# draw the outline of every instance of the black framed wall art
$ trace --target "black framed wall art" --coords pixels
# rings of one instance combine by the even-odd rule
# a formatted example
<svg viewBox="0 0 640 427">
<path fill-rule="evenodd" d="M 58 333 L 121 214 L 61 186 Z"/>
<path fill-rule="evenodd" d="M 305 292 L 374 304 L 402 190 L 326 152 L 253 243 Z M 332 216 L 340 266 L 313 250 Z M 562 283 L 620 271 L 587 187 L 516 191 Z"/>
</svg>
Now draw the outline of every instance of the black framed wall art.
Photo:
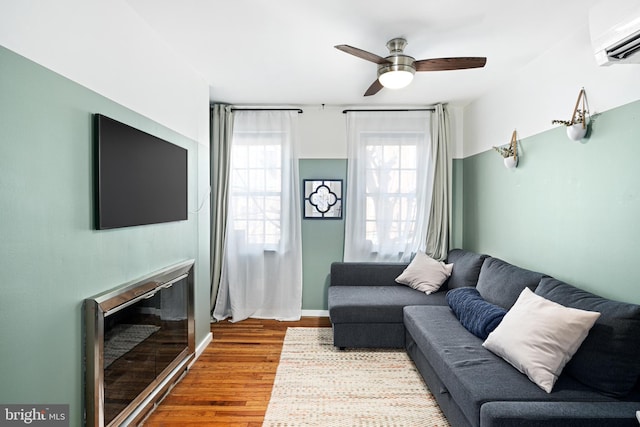
<svg viewBox="0 0 640 427">
<path fill-rule="evenodd" d="M 343 181 L 331 179 L 303 179 L 303 186 L 304 199 L 303 214 L 305 219 L 342 219 L 343 203 Z"/>
</svg>

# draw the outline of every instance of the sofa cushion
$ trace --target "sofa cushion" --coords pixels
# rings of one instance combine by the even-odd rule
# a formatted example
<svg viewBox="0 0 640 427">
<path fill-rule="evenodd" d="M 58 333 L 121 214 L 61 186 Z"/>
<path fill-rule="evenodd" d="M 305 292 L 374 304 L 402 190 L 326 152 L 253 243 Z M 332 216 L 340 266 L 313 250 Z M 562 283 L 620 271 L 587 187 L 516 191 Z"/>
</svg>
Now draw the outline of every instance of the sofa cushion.
<svg viewBox="0 0 640 427">
<path fill-rule="evenodd" d="M 402 285 L 395 284 L 388 286 L 329 286 L 328 291 L 328 297 L 329 315 L 332 323 L 364 323 L 368 322 L 381 323 L 403 323 L 403 307 L 409 305 L 446 305 L 445 292 L 437 292 L 429 295 Z"/>
<path fill-rule="evenodd" d="M 482 340 L 469 332 L 461 325 L 449 307 L 427 306 L 409 306 L 404 308 L 404 322 L 406 330 L 419 349 L 423 353 L 447 389 L 433 392 L 449 393 L 469 420 L 469 425 L 479 425 L 480 409 L 485 402 L 494 401 L 554 401 L 558 402 L 615 401 L 612 397 L 605 396 L 568 375 L 562 374 L 556 383 L 553 392 L 548 394 L 533 383 L 504 360 L 482 347 Z"/>
<path fill-rule="evenodd" d="M 452 289 L 462 287 L 476 286 L 482 265 L 487 256 L 462 249 L 453 249 L 448 253 L 447 262 L 453 264 L 452 272 L 446 284 L 446 289 Z"/>
<path fill-rule="evenodd" d="M 451 274 L 452 268 L 452 264 L 446 264 L 442 261 L 438 261 L 432 258 L 425 253 L 419 252 L 415 256 L 407 268 L 394 280 L 398 283 L 403 284 L 422 292 L 428 295 L 438 290 Z"/>
<path fill-rule="evenodd" d="M 513 305 L 524 288 L 527 287 L 534 291 L 544 274 L 531 271 L 515 266 L 497 258 L 488 257 L 482 265 L 478 279 L 477 288 L 483 298 L 487 301 L 502 307 L 508 310 Z"/>
<path fill-rule="evenodd" d="M 485 301 L 474 287 L 466 287 L 453 289 L 447 292 L 446 297 L 447 302 L 456 316 L 464 327 L 479 338 L 486 339 L 489 334 L 498 326 L 507 312 L 505 309 Z"/>
<path fill-rule="evenodd" d="M 607 394 L 615 396 L 624 396 L 630 392 L 640 377 L 640 306 L 606 299 L 552 278 L 544 278 L 536 290 L 537 294 L 568 307 L 598 311 L 601 315 L 580 348 L 566 367 L 566 372 L 585 384 L 593 387 Z"/>
<path fill-rule="evenodd" d="M 548 393 L 550 393 L 558 377 L 566 364 L 576 352 L 601 313 L 566 307 L 535 294 L 530 289 L 525 288 L 513 306 L 496 329 L 492 332 L 483 344 L 483 346 L 503 358 L 527 376 L 536 384 Z"/>
</svg>

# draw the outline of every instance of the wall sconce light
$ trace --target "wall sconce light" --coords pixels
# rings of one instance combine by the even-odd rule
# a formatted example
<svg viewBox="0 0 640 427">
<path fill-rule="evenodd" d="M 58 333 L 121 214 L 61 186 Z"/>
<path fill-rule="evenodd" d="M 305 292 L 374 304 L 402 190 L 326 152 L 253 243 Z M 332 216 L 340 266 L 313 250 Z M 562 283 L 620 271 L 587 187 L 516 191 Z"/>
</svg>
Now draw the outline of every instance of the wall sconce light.
<svg viewBox="0 0 640 427">
<path fill-rule="evenodd" d="M 505 167 L 510 169 L 517 167 L 518 162 L 517 143 L 517 134 L 515 129 L 512 134 L 511 140 L 509 144 L 505 146 L 493 147 L 503 158 L 504 163 Z"/>
<path fill-rule="evenodd" d="M 574 141 L 578 141 L 582 139 L 586 136 L 589 126 L 589 112 L 585 89 L 583 87 L 580 92 L 574 108 L 572 116 L 570 120 L 552 120 L 552 124 L 562 124 L 566 126 L 567 136 Z"/>
</svg>

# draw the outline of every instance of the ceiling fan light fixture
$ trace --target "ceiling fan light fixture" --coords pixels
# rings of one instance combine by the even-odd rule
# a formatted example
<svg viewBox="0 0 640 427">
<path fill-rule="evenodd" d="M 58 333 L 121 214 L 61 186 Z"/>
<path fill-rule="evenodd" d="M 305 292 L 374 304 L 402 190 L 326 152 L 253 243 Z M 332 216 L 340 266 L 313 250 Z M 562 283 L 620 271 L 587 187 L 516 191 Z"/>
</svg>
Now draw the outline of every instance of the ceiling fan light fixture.
<svg viewBox="0 0 640 427">
<path fill-rule="evenodd" d="M 403 88 L 409 85 L 413 79 L 415 71 L 411 70 L 392 70 L 381 74 L 378 78 L 380 83 L 386 88 L 393 89 L 398 89 Z"/>
<path fill-rule="evenodd" d="M 413 58 L 406 55 L 396 54 L 385 58 L 389 63 L 378 65 L 378 79 L 381 85 L 390 89 L 398 89 L 403 88 L 410 84 L 416 71 L 415 67 L 413 65 L 415 61 Z"/>
</svg>

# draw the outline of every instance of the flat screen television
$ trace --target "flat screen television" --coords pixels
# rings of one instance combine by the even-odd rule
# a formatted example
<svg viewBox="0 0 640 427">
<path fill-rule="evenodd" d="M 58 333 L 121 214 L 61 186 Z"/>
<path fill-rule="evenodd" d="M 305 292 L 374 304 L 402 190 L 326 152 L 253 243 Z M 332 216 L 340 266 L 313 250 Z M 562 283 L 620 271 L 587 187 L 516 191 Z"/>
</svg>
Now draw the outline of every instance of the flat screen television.
<svg viewBox="0 0 640 427">
<path fill-rule="evenodd" d="M 108 229 L 141 225 L 187 220 L 187 183 L 188 179 L 187 150 L 162 139 L 100 114 L 95 114 L 96 136 L 95 154 L 96 222 L 96 229 Z"/>
</svg>

